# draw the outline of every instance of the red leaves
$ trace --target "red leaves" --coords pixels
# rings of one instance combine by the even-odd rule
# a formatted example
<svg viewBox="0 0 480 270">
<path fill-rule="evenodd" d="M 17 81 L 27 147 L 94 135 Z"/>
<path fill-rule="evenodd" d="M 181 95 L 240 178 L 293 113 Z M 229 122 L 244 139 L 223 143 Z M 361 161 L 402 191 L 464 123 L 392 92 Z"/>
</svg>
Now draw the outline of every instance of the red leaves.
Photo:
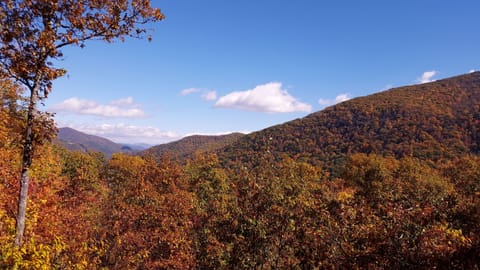
<svg viewBox="0 0 480 270">
<path fill-rule="evenodd" d="M 190 219 L 193 208 L 193 199 L 190 193 L 178 187 L 182 183 L 181 172 L 176 165 L 164 159 L 159 165 L 153 160 L 145 160 L 138 157 L 133 157 L 119 154 L 113 156 L 107 168 L 107 174 L 108 184 L 111 189 L 105 210 L 102 229 L 105 241 L 109 244 L 108 251 L 111 257 L 106 258 L 105 263 L 115 268 L 144 268 L 151 269 L 162 268 L 183 269 L 192 268 L 193 262 L 192 239 L 189 238 L 193 225 Z M 144 257 L 138 258 L 139 253 Z"/>
</svg>

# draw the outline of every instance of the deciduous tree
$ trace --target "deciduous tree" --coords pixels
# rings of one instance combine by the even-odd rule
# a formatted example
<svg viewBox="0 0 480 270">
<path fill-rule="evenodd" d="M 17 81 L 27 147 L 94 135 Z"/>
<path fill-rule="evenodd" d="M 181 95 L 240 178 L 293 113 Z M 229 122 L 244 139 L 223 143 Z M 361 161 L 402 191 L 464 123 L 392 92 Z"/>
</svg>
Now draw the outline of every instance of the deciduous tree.
<svg viewBox="0 0 480 270">
<path fill-rule="evenodd" d="M 116 1 L 96 0 L 5 0 L 0 2 L 0 73 L 22 84 L 28 96 L 28 106 L 23 145 L 22 164 L 16 229 L 17 233 L 15 241 L 18 246 L 22 245 L 28 192 L 29 173 L 34 149 L 34 139 L 36 135 L 34 125 L 37 114 L 37 103 L 44 100 L 52 89 L 52 81 L 65 74 L 65 70 L 55 66 L 53 62 L 62 58 L 62 48 L 69 45 L 76 45 L 82 47 L 88 40 L 100 40 L 111 42 L 118 39 L 123 40 L 126 36 L 143 37 L 147 30 L 139 26 L 149 22 L 161 20 L 165 17 L 158 8 L 152 8 L 149 0 L 120 0 Z"/>
<path fill-rule="evenodd" d="M 147 159 L 119 154 L 114 154 L 107 166 L 106 172 L 107 182 L 110 188 L 107 201 L 105 205 L 102 238 L 108 246 L 103 259 L 103 266 L 115 269 L 192 269 L 194 262 L 193 245 L 191 237 L 193 228 L 191 220 L 194 199 L 191 193 L 181 188 L 183 182 L 181 169 L 167 159 L 163 159 L 158 163 L 152 159 Z"/>
</svg>

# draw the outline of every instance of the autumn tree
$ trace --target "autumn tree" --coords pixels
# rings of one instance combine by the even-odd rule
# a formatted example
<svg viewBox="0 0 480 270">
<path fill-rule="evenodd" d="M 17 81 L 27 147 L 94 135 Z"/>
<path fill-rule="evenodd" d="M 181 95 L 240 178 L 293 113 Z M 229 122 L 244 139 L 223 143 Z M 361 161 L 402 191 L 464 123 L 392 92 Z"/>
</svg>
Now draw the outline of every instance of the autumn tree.
<svg viewBox="0 0 480 270">
<path fill-rule="evenodd" d="M 192 224 L 190 220 L 193 209 L 193 197 L 190 192 L 184 190 L 184 181 L 181 169 L 176 165 L 165 158 L 157 162 L 150 158 L 144 159 L 137 156 L 130 156 L 122 154 L 114 154 L 108 164 L 105 172 L 107 183 L 110 188 L 107 201 L 104 206 L 104 215 L 102 229 L 102 240 L 108 245 L 102 260 L 102 266 L 114 269 L 192 269 L 194 262 L 194 254 L 192 248 Z"/>
<path fill-rule="evenodd" d="M 445 177 L 451 181 L 455 187 L 455 192 L 454 205 L 448 209 L 448 219 L 454 228 L 461 231 L 471 242 L 469 247 L 461 249 L 455 253 L 455 258 L 457 262 L 461 262 L 464 269 L 478 269 L 480 262 L 480 226 L 479 222 L 480 218 L 480 156 L 466 156 L 458 157 L 446 163 L 442 171 Z"/>
<path fill-rule="evenodd" d="M 317 206 L 322 204 L 315 195 L 319 191 L 320 173 L 318 169 L 308 164 L 296 161 L 284 156 L 281 161 L 275 162 L 270 154 L 265 153 L 258 162 L 259 166 L 251 170 L 240 167 L 231 178 L 236 191 L 238 206 L 232 222 L 232 228 L 235 232 L 229 268 L 238 269 L 311 269 L 315 267 L 315 260 L 320 260 L 324 249 L 317 236 L 319 232 L 317 229 L 322 218 L 317 211 Z"/>
<path fill-rule="evenodd" d="M 343 179 L 336 179 L 331 182 L 343 183 L 343 188 L 331 190 L 330 194 L 336 195 L 329 204 L 329 210 L 332 216 L 332 242 L 341 251 L 334 255 L 335 260 L 340 263 L 341 268 L 383 269 L 389 267 L 396 269 L 421 268 L 475 269 L 475 257 L 478 249 L 473 244 L 477 235 L 472 231 L 478 231 L 478 215 L 474 217 L 476 206 L 468 204 L 473 197 L 462 198 L 459 194 L 464 187 L 456 188 L 453 181 L 444 176 L 436 169 L 427 163 L 414 158 L 403 158 L 399 160 L 389 157 L 375 155 L 355 154 L 350 156 L 344 168 Z M 464 159 L 461 173 L 450 164 L 445 167 L 445 175 L 457 181 L 465 181 L 472 183 L 478 167 L 473 160 Z M 474 214 L 468 218 L 464 213 Z M 469 186 L 465 190 L 471 190 Z"/>
<path fill-rule="evenodd" d="M 61 215 L 62 224 L 61 228 L 60 235 L 65 243 L 65 253 L 69 253 L 69 261 L 80 264 L 88 261 L 91 264 L 98 264 L 98 249 L 102 246 L 96 241 L 100 225 L 100 221 L 108 189 L 102 176 L 105 168 L 106 161 L 103 154 L 96 152 L 90 152 L 86 153 L 78 151 L 71 151 L 57 146 L 54 152 L 58 153 L 61 166 L 61 175 L 63 182 L 63 188 L 58 192 L 59 198 L 57 205 L 58 211 Z"/>
<path fill-rule="evenodd" d="M 54 61 L 61 60 L 62 56 L 62 48 L 71 45 L 83 47 L 88 40 L 101 40 L 110 42 L 130 36 L 137 37 L 145 37 L 146 29 L 140 26 L 149 22 L 161 20 L 165 17 L 158 8 L 151 7 L 150 1 L 142 0 L 120 0 L 116 1 L 94 0 L 5 0 L 0 2 L 0 73 L 22 84 L 25 89 L 28 100 L 26 123 L 24 133 L 20 186 L 16 224 L 16 237 L 15 242 L 17 246 L 22 245 L 28 192 L 29 175 L 34 149 L 34 139 L 36 135 L 34 127 L 35 119 L 38 113 L 37 104 L 47 98 L 52 89 L 52 81 L 65 74 L 65 70 L 54 65 Z"/>
<path fill-rule="evenodd" d="M 220 167 L 217 155 L 197 155 L 194 160 L 189 161 L 185 169 L 189 182 L 191 191 L 196 195 L 195 208 L 195 215 L 193 219 L 196 239 L 196 268 L 201 269 L 223 269 L 228 268 L 234 240 L 235 226 L 234 218 L 236 210 L 235 197 L 232 191 L 232 187 L 228 180 L 228 175 L 226 171 Z"/>
</svg>

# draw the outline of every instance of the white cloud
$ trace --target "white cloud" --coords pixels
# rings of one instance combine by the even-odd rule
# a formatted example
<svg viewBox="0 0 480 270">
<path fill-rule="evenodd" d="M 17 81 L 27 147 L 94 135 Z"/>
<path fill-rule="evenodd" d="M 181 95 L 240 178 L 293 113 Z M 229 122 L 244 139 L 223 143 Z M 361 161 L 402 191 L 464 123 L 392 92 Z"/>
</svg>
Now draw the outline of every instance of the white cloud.
<svg viewBox="0 0 480 270">
<path fill-rule="evenodd" d="M 132 97 L 112 101 L 108 104 L 100 104 L 92 100 L 80 99 L 76 97 L 72 97 L 52 106 L 51 109 L 54 111 L 59 112 L 59 111 L 79 114 L 100 116 L 104 117 L 121 118 L 140 118 L 146 116 L 145 112 L 141 109 L 137 107 L 139 107 L 134 101 Z"/>
<path fill-rule="evenodd" d="M 89 123 L 87 124 L 73 124 L 59 123 L 60 126 L 65 127 L 69 127 L 85 133 L 98 136 L 109 139 L 117 143 L 144 143 L 152 145 L 156 145 L 170 142 L 178 140 L 184 137 L 195 135 L 215 136 L 231 134 L 231 133 L 238 132 L 245 134 L 252 132 L 250 131 L 228 131 L 224 132 L 198 133 L 179 134 L 171 131 L 166 131 L 150 126 L 138 126 L 121 123 L 117 124 L 98 124 L 98 125 Z"/>
<path fill-rule="evenodd" d="M 288 93 L 286 90 L 282 89 L 282 84 L 278 82 L 273 82 L 256 86 L 255 88 L 243 91 L 235 91 L 219 98 L 219 100 L 215 103 L 215 107 L 231 108 L 252 111 L 274 113 L 299 112 L 310 112 L 312 109 L 311 105 L 299 101 Z"/>
<path fill-rule="evenodd" d="M 168 142 L 180 139 L 182 136 L 170 131 L 163 131 L 157 128 L 148 126 L 146 127 L 131 125 L 121 123 L 119 124 L 103 124 L 99 125 L 89 124 L 75 124 L 65 125 L 67 126 L 88 134 L 104 137 L 118 143 L 145 143 L 154 145 Z"/>
<path fill-rule="evenodd" d="M 245 130 L 241 131 L 232 131 L 218 132 L 214 132 L 210 133 L 206 132 L 188 133 L 182 136 L 182 137 L 195 136 L 193 135 L 208 136 L 217 136 L 228 135 L 233 133 L 237 133 L 248 134 L 252 132 L 253 131 L 248 131 Z"/>
<path fill-rule="evenodd" d="M 423 73 L 421 77 L 417 78 L 417 82 L 420 84 L 431 82 L 433 81 L 432 78 L 434 76 L 437 74 L 437 71 L 427 71 Z"/>
<path fill-rule="evenodd" d="M 183 96 L 189 95 L 193 93 L 196 93 L 201 91 L 201 89 L 197 88 L 186 88 L 188 89 L 184 89 L 179 93 Z"/>
<path fill-rule="evenodd" d="M 111 105 L 122 106 L 130 106 L 135 104 L 133 98 L 131 97 L 127 97 L 127 98 L 115 100 L 110 102 Z"/>
<path fill-rule="evenodd" d="M 393 88 L 393 85 L 392 84 L 388 84 L 386 85 L 381 89 L 379 90 L 382 91 L 388 90 Z"/>
<path fill-rule="evenodd" d="M 217 99 L 217 95 L 216 91 L 209 91 L 202 94 L 202 98 L 207 101 L 212 101 Z"/>
<path fill-rule="evenodd" d="M 471 73 L 472 73 L 476 71 L 477 70 L 472 69 L 468 72 Z"/>
<path fill-rule="evenodd" d="M 210 91 L 205 89 L 199 88 L 189 88 L 182 90 L 180 93 L 181 96 L 185 96 L 196 93 L 201 93 L 201 98 L 206 101 L 212 101 L 217 99 L 217 95 L 216 91 Z"/>
<path fill-rule="evenodd" d="M 336 96 L 335 99 L 319 99 L 318 102 L 320 105 L 325 106 L 329 106 L 346 101 L 351 99 L 351 98 L 350 94 L 346 93 L 343 93 Z"/>
</svg>

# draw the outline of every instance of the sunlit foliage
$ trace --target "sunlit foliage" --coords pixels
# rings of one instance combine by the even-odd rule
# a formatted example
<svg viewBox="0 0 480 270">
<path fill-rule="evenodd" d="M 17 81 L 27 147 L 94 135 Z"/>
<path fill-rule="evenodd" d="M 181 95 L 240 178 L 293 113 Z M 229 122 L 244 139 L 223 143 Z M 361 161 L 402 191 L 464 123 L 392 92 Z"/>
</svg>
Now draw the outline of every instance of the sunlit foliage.
<svg viewBox="0 0 480 270">
<path fill-rule="evenodd" d="M 447 147 L 439 149 L 424 146 L 404 155 L 387 151 L 346 151 L 332 163 L 319 161 L 316 157 L 290 152 L 291 141 L 276 142 L 280 137 L 270 137 L 251 147 L 255 151 L 237 152 L 238 160 L 203 152 L 189 153 L 193 158 L 177 162 L 165 156 L 143 157 L 117 153 L 107 160 L 102 154 L 69 151 L 46 141 L 38 146 L 31 168 L 30 192 L 25 231 L 26 242 L 20 247 L 15 244 L 15 212 L 19 185 L 22 119 L 25 115 L 17 86 L 9 81 L 0 81 L 0 268 L 5 269 L 389 269 L 480 269 L 480 159 L 474 142 L 467 140 L 471 151 L 453 151 Z M 53 134 L 47 121 L 38 128 L 37 134 Z M 462 122 L 466 129 L 477 130 L 467 125 L 476 122 L 475 117 Z M 282 143 L 289 149 L 279 152 L 275 148 Z M 407 149 L 412 145 L 398 142 L 399 149 Z M 459 131 L 444 131 L 453 135 Z"/>
</svg>

